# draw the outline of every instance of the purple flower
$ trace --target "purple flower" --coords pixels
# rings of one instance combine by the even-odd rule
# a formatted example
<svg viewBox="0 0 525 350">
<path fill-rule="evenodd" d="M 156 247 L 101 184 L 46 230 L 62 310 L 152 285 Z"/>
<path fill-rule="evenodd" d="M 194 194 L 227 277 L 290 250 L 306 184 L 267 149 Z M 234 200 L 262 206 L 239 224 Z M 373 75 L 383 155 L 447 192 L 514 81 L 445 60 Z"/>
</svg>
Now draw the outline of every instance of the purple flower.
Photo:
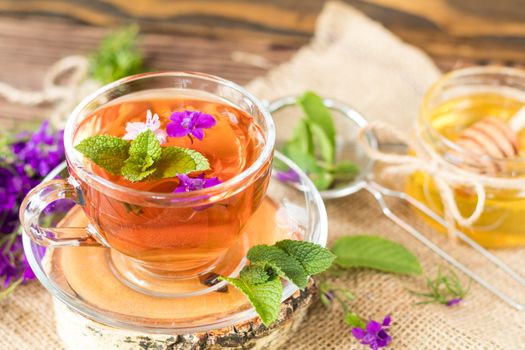
<svg viewBox="0 0 525 350">
<path fill-rule="evenodd" d="M 364 329 L 358 327 L 352 328 L 352 334 L 356 339 L 360 340 L 360 343 L 364 345 L 368 345 L 370 349 L 375 350 L 388 346 L 392 340 L 388 333 L 391 318 L 388 314 L 384 319 L 382 323 L 372 320 L 370 320 Z"/>
<path fill-rule="evenodd" d="M 285 182 L 289 182 L 296 183 L 300 181 L 300 177 L 298 173 L 292 169 L 290 168 L 289 170 L 285 171 L 278 171 L 276 174 L 276 178 L 278 181 Z"/>
<path fill-rule="evenodd" d="M 44 121 L 38 130 L 32 133 L 24 132 L 17 135 L 12 142 L 8 143 L 9 151 L 0 154 L 0 238 L 1 242 L 0 247 L 0 287 L 6 288 L 20 280 L 25 281 L 35 278 L 24 255 L 20 236 L 18 232 L 19 223 L 18 218 L 18 209 L 21 202 L 29 190 L 35 186 L 54 168 L 64 160 L 63 131 L 54 132 L 47 121 Z"/>
<path fill-rule="evenodd" d="M 205 178 L 203 173 L 195 178 L 191 178 L 187 175 L 182 174 L 178 174 L 177 176 L 180 182 L 178 186 L 174 191 L 176 193 L 187 192 L 199 190 L 215 186 L 222 183 L 217 177 L 209 178 Z"/>
<path fill-rule="evenodd" d="M 212 127 L 216 124 L 216 120 L 211 115 L 196 111 L 185 110 L 183 111 L 176 111 L 171 114 L 170 118 L 172 122 L 167 125 L 166 129 L 168 136 L 175 137 L 193 136 L 200 140 L 202 140 L 204 136 L 204 130 Z"/>
<path fill-rule="evenodd" d="M 446 302 L 446 306 L 447 306 L 451 307 L 460 303 L 463 299 L 461 298 L 454 298 Z"/>
</svg>

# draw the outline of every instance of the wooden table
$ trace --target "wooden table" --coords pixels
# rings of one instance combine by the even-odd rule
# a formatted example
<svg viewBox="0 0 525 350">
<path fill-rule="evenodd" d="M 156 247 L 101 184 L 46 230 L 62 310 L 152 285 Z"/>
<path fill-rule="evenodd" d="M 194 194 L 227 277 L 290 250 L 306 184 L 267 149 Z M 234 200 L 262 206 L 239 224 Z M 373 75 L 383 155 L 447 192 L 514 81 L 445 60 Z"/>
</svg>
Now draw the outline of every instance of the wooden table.
<svg viewBox="0 0 525 350">
<path fill-rule="evenodd" d="M 316 17 L 321 10 L 324 0 L 269 0 L 265 1 L 245 0 L 216 1 L 210 0 L 89 0 L 0 0 L 0 80 L 24 88 L 39 88 L 44 71 L 54 62 L 65 55 L 90 52 L 97 46 L 102 36 L 112 27 L 133 21 L 138 22 L 143 30 L 140 45 L 146 56 L 148 66 L 158 70 L 195 70 L 219 75 L 242 84 L 261 74 L 267 69 L 237 62 L 231 59 L 234 51 L 254 53 L 266 58 L 271 65 L 288 60 L 298 48 L 308 42 L 314 31 Z M 431 55 L 443 70 L 467 65 L 492 63 L 519 66 L 525 64 L 525 9 L 518 0 L 487 1 L 483 0 L 345 0 L 350 4 L 383 24 L 406 41 L 423 49 Z M 21 107 L 0 101 L 0 121 L 12 125 L 15 118 L 17 123 L 34 119 L 43 111 L 37 107 Z"/>
</svg>

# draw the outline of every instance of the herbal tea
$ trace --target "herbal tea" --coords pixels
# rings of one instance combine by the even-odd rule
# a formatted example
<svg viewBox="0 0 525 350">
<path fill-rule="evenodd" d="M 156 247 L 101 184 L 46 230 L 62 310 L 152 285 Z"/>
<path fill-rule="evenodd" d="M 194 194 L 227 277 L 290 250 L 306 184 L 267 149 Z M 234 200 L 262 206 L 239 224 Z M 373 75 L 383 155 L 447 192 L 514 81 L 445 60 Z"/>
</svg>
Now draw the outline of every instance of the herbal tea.
<svg viewBox="0 0 525 350">
<path fill-rule="evenodd" d="M 181 97 L 167 98 L 149 95 L 145 98 L 120 100 L 101 108 L 82 120 L 74 136 L 74 145 L 84 156 L 84 166 L 90 171 L 116 185 L 124 186 L 130 189 L 155 193 L 180 193 L 208 189 L 199 205 L 185 204 L 180 198 L 171 206 L 160 207 L 148 202 L 141 203 L 131 200 L 115 199 L 110 189 L 102 192 L 80 181 L 85 198 L 86 212 L 108 245 L 157 273 L 187 274 L 192 275 L 213 268 L 228 249 L 240 241 L 239 234 L 264 197 L 269 177 L 270 163 L 263 165 L 257 173 L 227 190 L 228 195 L 213 196 L 213 187 L 225 182 L 240 174 L 257 160 L 265 143 L 263 132 L 252 116 L 230 105 L 211 100 Z"/>
</svg>

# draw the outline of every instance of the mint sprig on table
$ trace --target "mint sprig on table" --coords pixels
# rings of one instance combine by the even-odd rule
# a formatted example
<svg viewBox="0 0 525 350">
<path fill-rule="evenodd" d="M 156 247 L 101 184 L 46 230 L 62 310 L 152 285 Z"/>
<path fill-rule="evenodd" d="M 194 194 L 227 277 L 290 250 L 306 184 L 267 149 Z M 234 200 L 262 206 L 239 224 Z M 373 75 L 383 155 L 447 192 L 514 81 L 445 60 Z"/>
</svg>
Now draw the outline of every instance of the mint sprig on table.
<svg viewBox="0 0 525 350">
<path fill-rule="evenodd" d="M 114 175 L 119 175 L 133 182 L 141 181 L 150 178 L 167 178 L 196 171 L 205 171 L 211 168 L 206 157 L 197 151 L 185 148 L 170 146 L 162 147 L 154 132 L 149 129 L 139 134 L 132 142 L 110 135 L 100 135 L 88 137 L 74 147 L 86 157 L 105 170 Z"/>
<path fill-rule="evenodd" d="M 297 102 L 305 113 L 305 117 L 301 120 L 294 130 L 292 138 L 283 146 L 282 150 L 285 155 L 293 161 L 308 174 L 310 178 L 319 190 L 325 190 L 331 188 L 335 182 L 352 180 L 359 171 L 359 167 L 355 164 L 349 161 L 336 162 L 336 129 L 330 109 L 325 106 L 322 98 L 313 92 L 307 92 L 299 98 Z M 285 166 L 277 164 L 277 166 L 286 170 Z"/>
<path fill-rule="evenodd" d="M 103 38 L 97 51 L 90 56 L 90 73 L 93 78 L 104 84 L 112 82 L 123 77 L 144 72 L 143 61 L 143 57 L 137 46 L 139 27 L 136 25 L 129 25 L 112 32 Z"/>
<path fill-rule="evenodd" d="M 220 277 L 236 287 L 247 297 L 266 326 L 271 324 L 278 318 L 283 290 L 281 278 L 286 279 L 295 284 L 302 290 L 306 287 L 309 276 L 323 272 L 331 266 L 335 256 L 327 249 L 313 243 L 293 240 L 282 240 L 273 245 L 260 245 L 252 247 L 248 252 L 247 257 L 250 261 L 250 265 L 245 266 L 240 273 L 239 278 Z"/>
</svg>

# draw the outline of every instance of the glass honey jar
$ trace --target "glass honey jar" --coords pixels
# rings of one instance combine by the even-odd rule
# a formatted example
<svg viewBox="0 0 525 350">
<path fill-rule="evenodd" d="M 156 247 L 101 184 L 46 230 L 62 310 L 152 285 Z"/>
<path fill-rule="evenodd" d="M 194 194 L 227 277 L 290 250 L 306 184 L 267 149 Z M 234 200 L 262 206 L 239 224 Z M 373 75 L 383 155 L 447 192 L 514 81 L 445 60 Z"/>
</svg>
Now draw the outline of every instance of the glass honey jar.
<svg viewBox="0 0 525 350">
<path fill-rule="evenodd" d="M 525 180 L 525 126 L 525 108 L 525 72 L 519 69 L 487 66 L 462 69 L 450 73 L 442 77 L 427 93 L 423 100 L 415 128 L 417 139 L 426 149 L 430 149 L 452 168 L 460 169 L 459 173 L 467 179 L 481 179 L 485 196 L 483 203 L 483 210 L 477 220 L 470 226 L 462 226 L 456 223 L 456 227 L 482 245 L 489 248 L 505 248 L 525 245 Z M 418 171 L 409 176 L 406 186 L 406 192 L 441 216 L 445 216 L 443 193 L 438 188 L 433 174 Z M 471 186 L 452 184 L 452 188 L 454 200 L 462 216 L 467 217 L 473 213 L 478 203 L 478 196 Z M 438 228 L 437 224 L 426 218 L 434 226 Z"/>
</svg>

